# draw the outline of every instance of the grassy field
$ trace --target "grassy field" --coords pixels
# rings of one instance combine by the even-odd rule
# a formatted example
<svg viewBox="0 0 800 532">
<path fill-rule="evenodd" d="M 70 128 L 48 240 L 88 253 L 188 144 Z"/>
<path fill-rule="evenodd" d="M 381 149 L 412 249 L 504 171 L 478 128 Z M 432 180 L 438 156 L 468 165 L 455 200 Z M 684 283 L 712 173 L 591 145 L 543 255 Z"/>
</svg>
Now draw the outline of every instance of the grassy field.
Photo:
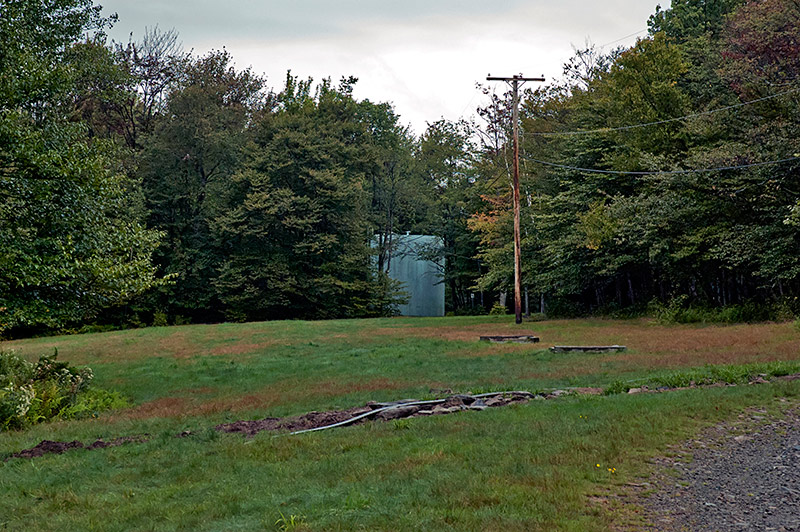
<svg viewBox="0 0 800 532">
<path fill-rule="evenodd" d="M 574 320 L 527 323 L 517 328 L 508 317 L 466 317 L 462 318 L 259 323 L 172 327 L 6 342 L 1 347 L 15 349 L 32 359 L 58 348 L 60 359 L 93 367 L 97 385 L 124 393 L 135 406 L 91 419 L 40 425 L 22 432 L 0 433 L 0 458 L 47 439 L 66 441 L 148 434 L 148 442 L 92 451 L 78 450 L 37 459 L 0 461 L 0 530 L 576 530 L 608 530 L 636 517 L 635 507 L 622 507 L 609 496 L 648 473 L 646 460 L 707 425 L 754 405 L 779 408 L 781 398 L 800 395 L 799 381 L 760 385 L 697 389 L 658 394 L 571 397 L 483 411 L 365 425 L 297 436 L 259 435 L 250 440 L 212 430 L 217 423 L 356 406 L 370 400 L 431 397 L 444 393 L 520 389 L 533 391 L 572 386 L 610 387 L 615 383 L 669 376 L 706 365 L 753 364 L 800 360 L 800 333 L 791 323 L 730 326 L 663 326 L 647 321 Z M 552 344 L 616 344 L 628 345 L 628 352 L 608 354 L 553 354 L 545 349 Z M 480 343 L 479 334 L 538 334 L 543 342 L 535 346 Z M 175 438 L 182 430 L 192 430 L 193 437 Z"/>
</svg>

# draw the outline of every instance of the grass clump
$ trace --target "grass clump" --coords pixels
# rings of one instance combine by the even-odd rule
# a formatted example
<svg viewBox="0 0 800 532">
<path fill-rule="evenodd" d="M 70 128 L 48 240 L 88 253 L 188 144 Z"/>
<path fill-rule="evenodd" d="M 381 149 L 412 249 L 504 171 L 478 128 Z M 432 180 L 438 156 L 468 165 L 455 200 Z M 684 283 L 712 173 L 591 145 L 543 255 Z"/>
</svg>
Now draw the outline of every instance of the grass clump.
<svg viewBox="0 0 800 532">
<path fill-rule="evenodd" d="M 759 377 L 766 379 L 788 375 L 800 372 L 800 362 L 792 361 L 774 361 L 766 363 L 730 365 L 707 365 L 701 368 L 695 368 L 656 375 L 642 379 L 625 381 L 621 380 L 616 380 L 605 389 L 605 395 L 611 395 L 621 393 L 626 393 L 633 388 L 647 387 L 656 389 L 661 388 L 679 388 L 683 387 L 708 385 L 721 383 L 726 384 L 745 384 Z"/>
<path fill-rule="evenodd" d="M 40 357 L 39 361 L 35 363 L 28 362 L 13 351 L 0 351 L 0 430 L 21 429 L 36 423 L 57 419 L 72 419 L 104 410 L 125 406 L 128 402 L 119 394 L 90 387 L 94 375 L 89 367 L 77 368 L 57 360 L 57 349 L 53 355 Z"/>
</svg>

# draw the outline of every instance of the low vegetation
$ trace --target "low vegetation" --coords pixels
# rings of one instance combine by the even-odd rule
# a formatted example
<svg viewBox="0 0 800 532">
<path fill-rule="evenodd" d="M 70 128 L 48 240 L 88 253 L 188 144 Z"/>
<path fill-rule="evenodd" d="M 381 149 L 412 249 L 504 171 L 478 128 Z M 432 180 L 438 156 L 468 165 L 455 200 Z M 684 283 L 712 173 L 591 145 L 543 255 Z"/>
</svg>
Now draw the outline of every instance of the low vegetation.
<svg viewBox="0 0 800 532">
<path fill-rule="evenodd" d="M 800 340 L 793 323 L 722 326 L 664 325 L 648 320 L 585 320 L 539 321 L 516 328 L 506 316 L 436 318 L 273 322 L 153 328 L 16 341 L 5 344 L 30 360 L 54 347 L 73 363 L 92 365 L 95 385 L 130 396 L 134 405 L 81 419 L 63 420 L 0 433 L 0 459 L 45 440 L 90 442 L 130 437 L 129 443 L 94 450 L 78 449 L 34 459 L 11 459 L 0 463 L 0 528 L 48 530 L 544 530 L 603 531 L 636 518 L 635 509 L 614 501 L 625 485 L 649 474 L 647 460 L 702 428 L 756 404 L 777 411 L 800 396 L 800 382 L 773 378 L 798 371 Z M 689 386 L 693 383 L 730 382 L 738 386 L 696 387 L 669 393 L 575 396 L 487 410 L 363 425 L 297 436 L 261 433 L 250 439 L 212 429 L 218 423 L 351 407 L 367 402 L 506 389 L 542 390 L 589 385 L 622 392 L 631 387 Z M 548 346 L 559 344 L 627 344 L 626 353 L 550 353 Z M 541 345 L 490 344 L 478 341 L 480 334 L 513 332 L 538 334 Z M 747 384 L 760 378 L 770 384 Z"/>
</svg>

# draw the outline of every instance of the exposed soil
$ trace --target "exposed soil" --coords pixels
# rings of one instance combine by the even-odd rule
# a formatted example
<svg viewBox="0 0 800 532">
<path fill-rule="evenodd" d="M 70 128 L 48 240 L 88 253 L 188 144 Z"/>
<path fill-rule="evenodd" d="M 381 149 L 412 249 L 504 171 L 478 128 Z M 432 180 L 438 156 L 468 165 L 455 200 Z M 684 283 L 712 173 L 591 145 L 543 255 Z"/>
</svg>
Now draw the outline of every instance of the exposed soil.
<svg viewBox="0 0 800 532">
<path fill-rule="evenodd" d="M 350 424 L 357 424 L 372 420 L 387 420 L 422 416 L 447 414 L 465 410 L 482 410 L 486 408 L 504 406 L 516 402 L 526 402 L 535 396 L 526 392 L 516 392 L 508 394 L 492 396 L 484 399 L 466 395 L 453 395 L 435 404 L 420 405 L 406 404 L 414 401 L 410 400 L 393 403 L 369 403 L 364 406 L 341 411 L 311 412 L 300 416 L 287 418 L 268 418 L 250 421 L 241 421 L 215 426 L 216 430 L 232 433 L 240 433 L 250 438 L 261 431 L 299 431 L 323 427 L 346 421 L 370 412 L 376 412 L 371 416 L 365 416 Z"/>
<path fill-rule="evenodd" d="M 661 458 L 656 461 L 659 471 L 649 488 L 657 488 L 645 500 L 644 504 L 649 525 L 647 529 L 668 532 L 687 531 L 800 531 L 800 402 L 782 399 L 786 417 L 771 417 L 763 410 L 751 410 L 732 421 L 720 424 L 705 431 L 698 437 L 675 449 L 677 457 Z"/>
<path fill-rule="evenodd" d="M 4 460 L 6 461 L 12 458 L 34 458 L 43 456 L 49 454 L 61 454 L 72 449 L 82 449 L 93 450 L 103 448 L 119 446 L 126 443 L 135 442 L 139 443 L 147 441 L 147 435 L 137 436 L 122 437 L 107 441 L 102 439 L 98 439 L 91 443 L 86 445 L 79 441 L 63 442 L 44 440 L 34 447 L 13 454 Z"/>
<path fill-rule="evenodd" d="M 369 407 L 365 406 L 338 411 L 318 412 L 310 412 L 301 416 L 286 418 L 266 418 L 259 420 L 242 420 L 216 426 L 215 429 L 223 432 L 234 433 L 240 433 L 246 436 L 251 437 L 262 431 L 292 431 L 303 430 L 325 426 L 341 422 L 373 410 Z"/>
</svg>

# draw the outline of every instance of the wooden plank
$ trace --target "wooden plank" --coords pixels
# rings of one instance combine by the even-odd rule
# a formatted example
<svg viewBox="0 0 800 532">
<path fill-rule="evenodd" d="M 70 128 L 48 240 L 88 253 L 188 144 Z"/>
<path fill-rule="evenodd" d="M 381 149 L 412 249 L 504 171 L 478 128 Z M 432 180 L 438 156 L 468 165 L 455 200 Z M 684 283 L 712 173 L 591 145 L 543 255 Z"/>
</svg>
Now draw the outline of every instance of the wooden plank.
<svg viewBox="0 0 800 532">
<path fill-rule="evenodd" d="M 550 348 L 551 351 L 559 353 L 572 351 L 591 352 L 604 352 L 611 351 L 620 352 L 626 350 L 626 346 L 618 345 L 612 345 L 610 346 L 554 346 Z"/>
<path fill-rule="evenodd" d="M 493 336 L 480 336 L 480 341 L 488 341 L 494 343 L 503 343 L 507 342 L 524 343 L 535 343 L 539 342 L 539 337 L 530 335 L 497 335 Z"/>
</svg>

